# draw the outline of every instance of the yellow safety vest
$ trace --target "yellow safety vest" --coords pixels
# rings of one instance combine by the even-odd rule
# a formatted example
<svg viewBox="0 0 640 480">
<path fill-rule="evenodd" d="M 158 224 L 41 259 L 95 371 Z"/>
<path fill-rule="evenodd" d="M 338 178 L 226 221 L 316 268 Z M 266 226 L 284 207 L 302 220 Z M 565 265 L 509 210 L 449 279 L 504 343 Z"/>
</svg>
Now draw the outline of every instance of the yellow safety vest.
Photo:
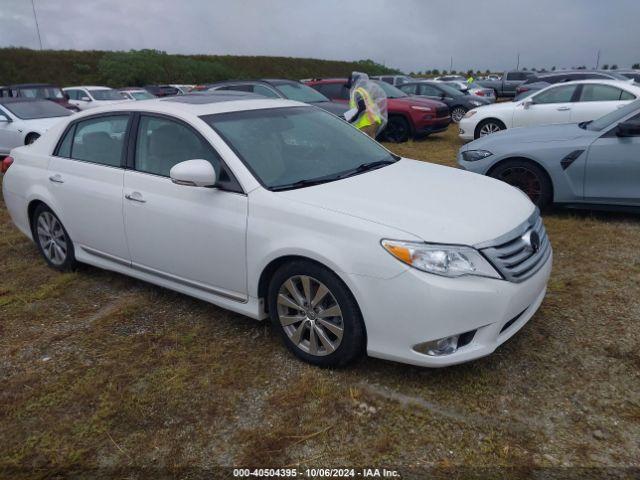
<svg viewBox="0 0 640 480">
<path fill-rule="evenodd" d="M 363 87 L 357 87 L 354 92 L 354 94 L 350 100 L 350 108 L 357 108 L 357 103 L 355 100 L 357 94 L 361 95 L 365 102 L 366 110 L 353 124 L 356 128 L 361 129 L 368 126 L 376 124 L 382 124 L 382 118 L 373 112 L 374 103 L 369 94 Z"/>
</svg>

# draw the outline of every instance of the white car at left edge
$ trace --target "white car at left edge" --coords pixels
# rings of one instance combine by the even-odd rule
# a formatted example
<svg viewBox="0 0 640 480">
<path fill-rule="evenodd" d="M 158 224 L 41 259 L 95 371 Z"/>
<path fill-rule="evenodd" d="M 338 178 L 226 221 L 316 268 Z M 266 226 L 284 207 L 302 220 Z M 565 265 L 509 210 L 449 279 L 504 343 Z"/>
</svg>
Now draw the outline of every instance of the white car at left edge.
<svg viewBox="0 0 640 480">
<path fill-rule="evenodd" d="M 73 112 L 51 101 L 42 99 L 18 98 L 0 98 L 0 157 L 9 154 L 10 150 L 16 147 L 33 143 L 52 126 L 59 122 L 62 118 L 70 116 Z"/>
<path fill-rule="evenodd" d="M 519 101 L 497 103 L 468 111 L 459 124 L 459 135 L 462 140 L 469 141 L 507 129 L 555 124 L 579 123 L 594 120 L 640 97 L 640 85 L 614 80 L 585 80 L 552 85 Z"/>
</svg>

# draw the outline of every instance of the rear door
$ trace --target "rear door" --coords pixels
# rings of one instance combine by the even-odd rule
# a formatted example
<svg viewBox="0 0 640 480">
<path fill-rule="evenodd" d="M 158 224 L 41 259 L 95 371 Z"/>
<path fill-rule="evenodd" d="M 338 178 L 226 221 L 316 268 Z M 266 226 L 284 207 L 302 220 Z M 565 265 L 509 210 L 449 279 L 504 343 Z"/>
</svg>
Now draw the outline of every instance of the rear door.
<svg viewBox="0 0 640 480">
<path fill-rule="evenodd" d="M 625 205 L 640 206 L 640 136 L 630 137 L 617 137 L 615 125 L 605 132 L 589 147 L 586 166 L 585 189 L 585 201 L 592 203 L 611 203 Z M 624 121 L 640 122 L 640 113 Z"/>
<path fill-rule="evenodd" d="M 134 268 L 198 290 L 241 301 L 246 300 L 246 229 L 248 200 L 217 153 L 205 138 L 183 121 L 172 117 L 147 113 L 139 115 L 130 151 L 130 162 L 134 168 L 126 170 L 124 184 L 124 216 L 127 239 Z M 205 159 L 211 163 L 222 181 L 219 188 L 192 187 L 175 184 L 169 177 L 170 169 L 179 162 L 193 159 Z"/>
<path fill-rule="evenodd" d="M 87 253 L 121 263 L 129 264 L 129 254 L 125 237 L 122 213 L 123 205 L 124 155 L 129 123 L 131 115 L 125 112 L 93 116 L 71 124 L 54 153 L 49 164 L 49 189 L 55 201 L 54 207 L 74 242 Z"/>
<path fill-rule="evenodd" d="M 514 107 L 513 127 L 521 127 L 552 124 L 571 123 L 571 113 L 577 93 L 578 85 L 568 85 L 558 84 L 530 97 L 532 103 L 525 101 L 521 102 Z"/>
<path fill-rule="evenodd" d="M 618 108 L 637 98 L 632 94 L 615 86 L 604 84 L 590 83 L 582 85 L 579 100 L 572 106 L 571 123 L 577 123 L 594 120 Z"/>
</svg>

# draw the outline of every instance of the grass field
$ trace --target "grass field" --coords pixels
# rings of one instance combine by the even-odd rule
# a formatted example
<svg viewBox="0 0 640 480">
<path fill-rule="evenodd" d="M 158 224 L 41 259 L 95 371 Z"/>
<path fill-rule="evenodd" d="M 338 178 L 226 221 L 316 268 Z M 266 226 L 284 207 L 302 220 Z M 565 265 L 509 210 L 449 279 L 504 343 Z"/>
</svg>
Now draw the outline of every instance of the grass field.
<svg viewBox="0 0 640 480">
<path fill-rule="evenodd" d="M 60 274 L 46 267 L 35 247 L 14 228 L 2 203 L 0 215 L 0 474 L 29 476 L 96 468 L 90 479 L 141 466 L 174 473 L 187 466 L 203 470 L 217 466 L 300 466 L 490 467 L 640 467 L 640 216 L 562 211 L 549 212 L 544 218 L 555 252 L 554 268 L 545 302 L 530 323 L 491 356 L 465 365 L 433 371 L 367 358 L 344 370 L 323 370 L 305 365 L 288 354 L 268 324 L 253 321 L 191 298 L 119 275 L 83 265 L 76 273 Z M 391 147 L 397 154 L 452 166 L 459 144 L 453 126 L 446 134 Z"/>
</svg>

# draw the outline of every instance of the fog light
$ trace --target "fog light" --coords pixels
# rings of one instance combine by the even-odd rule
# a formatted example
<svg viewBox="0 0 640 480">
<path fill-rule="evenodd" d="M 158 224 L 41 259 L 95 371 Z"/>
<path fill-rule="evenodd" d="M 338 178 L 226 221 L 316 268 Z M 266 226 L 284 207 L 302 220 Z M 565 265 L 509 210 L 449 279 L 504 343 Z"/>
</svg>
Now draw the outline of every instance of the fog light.
<svg viewBox="0 0 640 480">
<path fill-rule="evenodd" d="M 455 353 L 458 348 L 458 343 L 459 335 L 455 335 L 415 345 L 414 350 L 418 351 L 418 352 L 432 356 L 441 356 Z"/>
</svg>

